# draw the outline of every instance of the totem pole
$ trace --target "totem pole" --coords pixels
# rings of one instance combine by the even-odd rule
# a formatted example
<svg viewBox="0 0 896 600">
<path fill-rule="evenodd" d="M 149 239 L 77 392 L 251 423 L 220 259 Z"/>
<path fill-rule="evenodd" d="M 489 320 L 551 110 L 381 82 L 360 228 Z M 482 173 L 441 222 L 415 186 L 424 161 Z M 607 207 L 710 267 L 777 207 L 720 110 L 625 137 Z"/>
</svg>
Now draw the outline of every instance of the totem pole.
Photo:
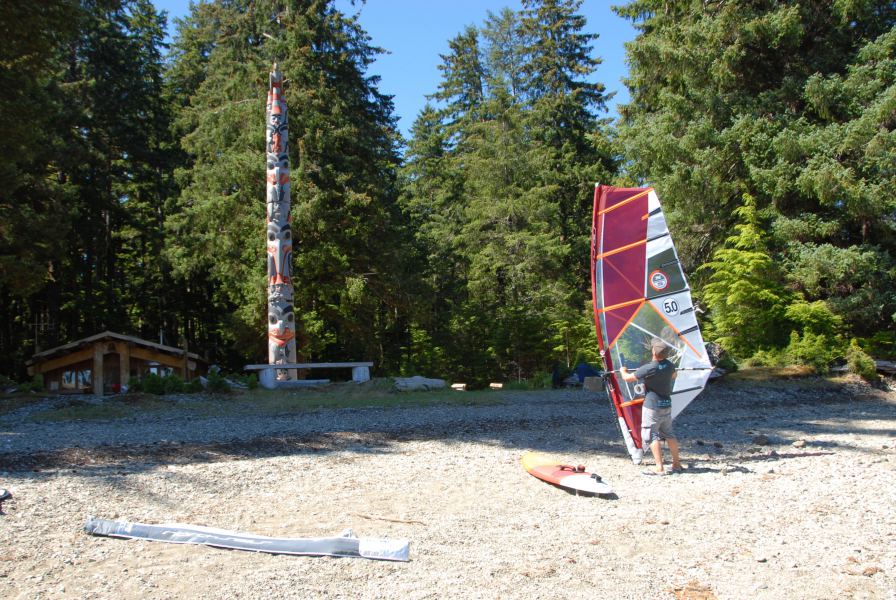
<svg viewBox="0 0 896 600">
<path fill-rule="evenodd" d="M 295 324 L 291 275 L 291 264 L 292 252 L 290 178 L 287 106 L 283 97 L 283 77 L 275 62 L 270 74 L 266 113 L 266 147 L 267 179 L 266 198 L 268 301 L 268 331 L 269 365 L 296 363 Z M 277 369 L 277 380 L 296 379 L 296 369 Z"/>
</svg>

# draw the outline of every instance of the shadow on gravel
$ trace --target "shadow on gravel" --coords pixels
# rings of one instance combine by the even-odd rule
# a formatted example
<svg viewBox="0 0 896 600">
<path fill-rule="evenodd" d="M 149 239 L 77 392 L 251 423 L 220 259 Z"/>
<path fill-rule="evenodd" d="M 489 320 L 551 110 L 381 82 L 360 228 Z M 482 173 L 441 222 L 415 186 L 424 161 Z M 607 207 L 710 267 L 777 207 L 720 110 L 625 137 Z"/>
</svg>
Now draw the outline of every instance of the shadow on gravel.
<svg viewBox="0 0 896 600">
<path fill-rule="evenodd" d="M 697 463 L 702 461 L 694 460 L 682 459 L 688 466 L 683 473 L 671 475 L 671 477 L 678 478 L 684 478 L 693 475 L 699 475 L 727 473 L 742 473 L 746 474 L 753 473 L 749 468 L 737 465 L 721 465 L 717 468 L 705 466 L 692 466 Z"/>
<path fill-rule="evenodd" d="M 543 402 L 545 418 L 515 418 L 479 418 L 476 412 L 461 412 L 440 422 L 398 427 L 387 419 L 366 431 L 352 431 L 354 409 L 333 420 L 345 430 L 292 436 L 272 436 L 212 443 L 162 442 L 139 446 L 72 447 L 46 452 L 0 454 L 0 473 L 25 477 L 38 476 L 44 471 L 66 470 L 89 476 L 114 476 L 156 469 L 166 465 L 236 461 L 292 455 L 326 455 L 338 452 L 361 453 L 389 453 L 402 451 L 401 444 L 408 441 L 474 442 L 523 450 L 528 449 L 576 456 L 587 453 L 627 458 L 615 420 L 603 395 L 563 391 L 545 391 Z M 777 388 L 749 389 L 741 385 L 713 384 L 675 421 L 686 462 L 698 465 L 688 473 L 716 471 L 711 464 L 765 462 L 821 455 L 817 448 L 871 452 L 882 452 L 857 443 L 833 442 L 812 438 L 833 434 L 895 436 L 896 427 L 876 428 L 863 426 L 866 419 L 896 425 L 896 413 L 891 395 L 869 388 L 857 391 L 854 385 L 820 389 L 784 382 Z M 805 437 L 813 440 L 806 452 L 775 451 Z M 751 450 L 754 435 L 761 433 L 771 439 L 770 445 Z M 727 465 L 717 470 L 738 468 Z M 512 411 L 513 401 L 504 407 Z M 557 417 L 554 410 L 567 415 Z"/>
<path fill-rule="evenodd" d="M 450 423 L 443 426 L 426 426 L 400 431 L 342 432 L 323 433 L 301 436 L 264 437 L 218 443 L 165 442 L 139 446 L 101 446 L 90 448 L 67 448 L 54 451 L 25 454 L 0 454 L 0 472 L 27 474 L 45 471 L 67 470 L 85 475 L 116 475 L 154 469 L 169 465 L 223 462 L 296 455 L 324 455 L 340 452 L 363 453 L 384 453 L 399 452 L 402 442 L 434 440 L 481 441 L 486 443 L 557 452 L 571 450 L 610 453 L 621 451 L 621 443 L 613 444 L 594 436 L 593 430 L 583 437 L 579 435 L 578 425 L 562 419 L 533 434 L 528 433 L 543 422 L 534 423 L 528 420 L 475 422 L 467 424 Z"/>
<path fill-rule="evenodd" d="M 781 453 L 774 451 L 770 454 L 742 455 L 729 455 L 710 458 L 687 457 L 682 460 L 689 465 L 682 475 L 697 474 L 742 473 L 753 473 L 754 471 L 743 465 L 753 463 L 771 464 L 778 461 L 785 460 L 834 455 L 834 451 Z"/>
</svg>

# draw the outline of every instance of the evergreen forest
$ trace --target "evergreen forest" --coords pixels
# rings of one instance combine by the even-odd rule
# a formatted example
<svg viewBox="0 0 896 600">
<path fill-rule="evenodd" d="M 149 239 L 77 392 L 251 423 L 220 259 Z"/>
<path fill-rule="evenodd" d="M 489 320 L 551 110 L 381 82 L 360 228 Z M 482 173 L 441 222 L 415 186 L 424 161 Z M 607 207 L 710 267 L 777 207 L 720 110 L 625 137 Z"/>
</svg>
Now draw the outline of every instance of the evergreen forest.
<svg viewBox="0 0 896 600">
<path fill-rule="evenodd" d="M 171 25 L 149 0 L 6 0 L 0 8 L 0 374 L 21 381 L 33 353 L 107 330 L 188 348 L 229 370 L 267 360 L 264 119 L 268 74 L 275 60 L 286 77 L 292 174 L 293 274 L 299 360 L 373 360 L 376 375 L 418 374 L 472 383 L 543 379 L 552 369 L 599 360 L 591 307 L 589 254 L 594 183 L 656 187 L 699 308 L 703 334 L 737 360 L 763 364 L 804 364 L 818 369 L 857 352 L 884 359 L 896 356 L 896 3 L 882 0 L 623 0 L 615 10 L 633 23 L 639 35 L 627 47 L 629 101 L 611 118 L 594 43 L 602 27 L 578 14 L 583 0 L 523 0 L 521 9 L 468 16 L 481 24 L 456 32 L 440 61 L 441 80 L 405 140 L 371 64 L 382 51 L 353 15 L 340 12 L 332 0 L 205 0 Z"/>
</svg>

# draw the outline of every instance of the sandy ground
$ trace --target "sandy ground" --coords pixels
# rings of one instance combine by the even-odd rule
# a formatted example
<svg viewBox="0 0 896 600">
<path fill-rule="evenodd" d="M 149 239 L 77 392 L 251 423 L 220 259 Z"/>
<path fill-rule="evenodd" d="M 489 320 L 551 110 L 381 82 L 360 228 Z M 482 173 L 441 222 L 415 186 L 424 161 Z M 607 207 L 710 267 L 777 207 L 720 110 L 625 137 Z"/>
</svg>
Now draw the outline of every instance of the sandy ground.
<svg viewBox="0 0 896 600">
<path fill-rule="evenodd" d="M 96 452 L 67 450 L 36 456 L 0 454 L 0 486 L 14 491 L 0 518 L 0 598 L 745 598 L 896 598 L 896 392 L 853 384 L 811 384 L 798 381 L 757 388 L 747 384 L 714 384 L 676 421 L 687 473 L 659 478 L 646 477 L 625 455 L 606 402 L 580 390 L 544 392 L 544 419 L 513 419 L 513 396 L 505 409 L 509 418 L 471 422 L 424 423 L 399 432 L 355 431 L 352 424 L 360 411 L 346 413 L 340 428 L 331 434 L 200 446 L 111 448 Z M 281 537 L 330 537 L 350 527 L 356 535 L 410 539 L 410 562 L 402 563 L 352 558 L 297 557 L 88 536 L 81 528 L 89 515 L 149 523 L 181 522 Z M 529 476 L 520 466 L 519 457 L 530 448 L 568 462 L 583 463 L 613 485 L 616 495 L 610 498 L 574 496 Z M 556 417 L 551 411 L 572 406 L 581 418 Z"/>
</svg>

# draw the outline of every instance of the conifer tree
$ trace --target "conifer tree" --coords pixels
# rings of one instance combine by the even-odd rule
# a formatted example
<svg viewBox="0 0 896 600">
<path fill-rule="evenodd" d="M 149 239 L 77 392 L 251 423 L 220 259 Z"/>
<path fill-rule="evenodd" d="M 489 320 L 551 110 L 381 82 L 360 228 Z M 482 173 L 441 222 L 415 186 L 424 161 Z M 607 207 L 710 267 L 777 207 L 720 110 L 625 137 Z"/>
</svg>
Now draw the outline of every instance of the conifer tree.
<svg viewBox="0 0 896 600">
<path fill-rule="evenodd" d="M 452 40 L 442 66 L 443 80 L 433 98 L 441 102 L 441 114 L 428 111 L 420 115 L 411 140 L 404 201 L 426 233 L 426 246 L 450 253 L 451 275 L 460 277 L 454 286 L 441 285 L 449 293 L 448 312 L 432 311 L 442 317 L 426 331 L 448 331 L 448 341 L 422 336 L 443 352 L 454 374 L 481 383 L 492 377 L 527 377 L 550 368 L 556 358 L 558 334 L 551 329 L 558 322 L 564 331 L 579 331 L 588 287 L 587 254 L 593 181 L 609 179 L 615 166 L 602 142 L 607 135 L 596 113 L 604 109 L 603 86 L 590 80 L 599 61 L 590 57 L 592 35 L 584 33 L 584 19 L 576 13 L 580 2 L 528 2 L 523 12 L 502 11 L 499 15 L 490 14 L 480 30 L 469 28 Z M 427 269 L 433 282 L 443 263 L 428 262 Z M 567 346 L 560 354 L 575 355 Z"/>
<path fill-rule="evenodd" d="M 132 319 L 138 323 L 146 316 L 145 304 L 160 295 L 158 279 L 152 287 L 156 293 L 145 294 L 141 284 L 132 289 L 128 283 L 159 272 L 159 216 L 143 209 L 148 204 L 158 206 L 166 193 L 165 162 L 160 155 L 169 118 L 161 101 L 161 55 L 159 47 L 164 33 L 164 20 L 149 2 L 138 0 L 131 2 L 85 2 L 85 16 L 79 37 L 66 55 L 65 90 L 66 107 L 59 119 L 66 125 L 65 152 L 59 157 L 60 173 L 70 184 L 69 204 L 72 227 L 66 240 L 61 272 L 49 290 L 68 338 L 104 330 L 132 331 Z M 152 237 L 151 247 L 142 246 L 135 252 L 123 249 L 126 243 L 146 244 Z M 158 310 L 153 315 L 152 335 L 157 334 Z"/>
<path fill-rule="evenodd" d="M 74 0 L 51 3 L 44 7 L 40 18 L 34 18 L 32 5 L 24 2 L 0 2 L 0 109 L 0 364 L 0 373 L 19 378 L 24 372 L 24 363 L 37 348 L 56 339 L 55 318 L 50 312 L 44 294 L 47 284 L 52 282 L 62 266 L 61 256 L 69 229 L 68 180 L 60 172 L 57 159 L 66 150 L 62 141 L 66 129 L 59 119 L 64 103 L 59 84 L 63 50 L 76 38 L 83 14 L 78 4 Z"/>
<path fill-rule="evenodd" d="M 406 300 L 402 293 L 403 230 L 396 202 L 397 137 L 391 112 L 391 100 L 376 89 L 377 79 L 365 74 L 377 51 L 354 19 L 345 17 L 327 1 L 297 1 L 289 2 L 214 2 L 212 7 L 199 8 L 183 25 L 173 69 L 187 105 L 181 110 L 181 126 L 188 130 L 182 141 L 193 162 L 182 174 L 182 212 L 168 220 L 170 229 L 178 238 L 170 253 L 180 276 L 208 272 L 221 344 L 237 354 L 263 355 L 265 328 L 263 248 L 264 192 L 263 127 L 257 126 L 263 117 L 266 76 L 275 60 L 287 78 L 284 98 L 289 106 L 294 239 L 293 268 L 296 313 L 300 323 L 299 355 L 306 357 L 372 359 L 383 368 L 397 364 L 407 328 L 405 324 Z"/>
<path fill-rule="evenodd" d="M 29 14 L 17 14 L 25 5 L 16 2 L 3 4 L 1 23 L 15 25 L 5 36 L 5 45 L 17 58 L 2 62 L 3 90 L 0 119 L 5 130 L 1 144 L 4 155 L 0 196 L 1 229 L 14 260 L 6 261 L 7 249 L 0 250 L 0 292 L 10 335 L 2 336 L 2 354 L 14 347 L 17 370 L 32 351 L 109 329 L 155 337 L 164 323 L 159 300 L 169 292 L 163 279 L 161 215 L 159 210 L 171 192 L 170 166 L 165 157 L 169 117 L 162 90 L 162 55 L 165 20 L 147 0 L 101 0 L 78 2 L 59 2 L 43 7 L 40 20 Z"/>
<path fill-rule="evenodd" d="M 603 84 L 591 80 L 601 61 L 591 55 L 592 45 L 598 34 L 585 32 L 585 18 L 575 12 L 581 7 L 581 0 L 528 0 L 523 3 L 521 29 L 529 44 L 525 51 L 524 71 L 527 89 L 532 100 L 528 127 L 542 167 L 538 181 L 545 202 L 556 205 L 560 238 L 570 246 L 570 253 L 561 266 L 573 275 L 576 286 L 588 280 L 587 262 L 580 259 L 587 254 L 590 229 L 591 198 L 594 182 L 608 182 L 616 168 L 614 157 L 607 153 L 603 138 L 607 137 L 606 123 L 599 120 L 598 113 L 606 110 L 606 99 Z"/>
<path fill-rule="evenodd" d="M 745 193 L 755 198 L 757 210 L 769 216 L 768 256 L 784 269 L 783 280 L 807 301 L 823 301 L 856 333 L 867 336 L 887 329 L 894 336 L 894 233 L 893 202 L 894 172 L 883 165 L 893 163 L 892 89 L 896 79 L 893 68 L 893 28 L 896 23 L 896 7 L 890 2 L 672 2 L 637 0 L 619 9 L 642 33 L 629 46 L 631 103 L 621 109 L 624 119 L 621 136 L 632 177 L 649 180 L 660 192 L 684 265 L 691 270 L 731 235 Z"/>
<path fill-rule="evenodd" d="M 749 357 L 758 350 L 779 346 L 786 342 L 785 309 L 789 301 L 781 281 L 782 275 L 769 254 L 763 238 L 763 227 L 753 199 L 748 195 L 736 210 L 739 221 L 735 227 L 736 233 L 728 238 L 725 247 L 716 250 L 711 260 L 700 268 L 711 271 L 708 283 L 704 286 L 702 294 L 712 313 L 713 331 L 719 342 L 736 356 Z"/>
</svg>

